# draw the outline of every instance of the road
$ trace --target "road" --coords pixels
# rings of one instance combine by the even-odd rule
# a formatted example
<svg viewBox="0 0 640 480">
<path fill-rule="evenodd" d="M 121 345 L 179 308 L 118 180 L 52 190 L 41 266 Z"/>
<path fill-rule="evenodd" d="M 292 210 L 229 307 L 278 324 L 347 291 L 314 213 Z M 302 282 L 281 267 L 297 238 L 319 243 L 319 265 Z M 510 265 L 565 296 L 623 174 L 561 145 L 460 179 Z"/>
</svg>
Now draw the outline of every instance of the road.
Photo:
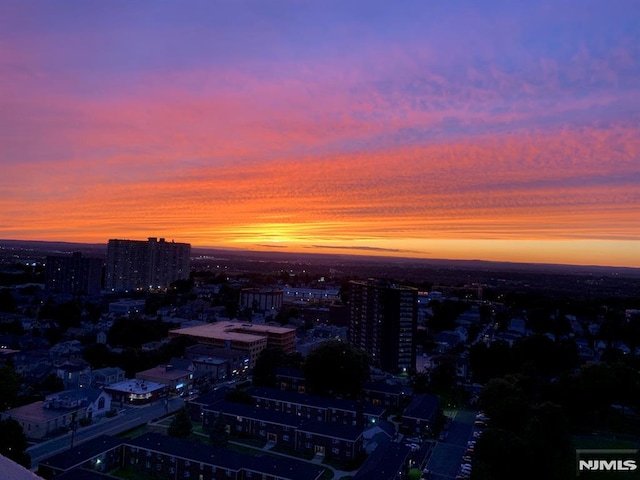
<svg viewBox="0 0 640 480">
<path fill-rule="evenodd" d="M 166 406 L 163 401 L 151 405 L 135 407 L 126 407 L 123 412 L 112 418 L 103 418 L 93 424 L 86 427 L 80 427 L 76 430 L 72 444 L 77 445 L 103 435 L 115 435 L 147 423 L 155 419 L 177 411 L 185 405 L 180 397 L 172 397 Z M 27 451 L 31 456 L 31 464 L 33 469 L 37 468 L 39 462 L 51 456 L 71 448 L 72 434 L 67 433 L 60 436 L 29 447 Z"/>
</svg>

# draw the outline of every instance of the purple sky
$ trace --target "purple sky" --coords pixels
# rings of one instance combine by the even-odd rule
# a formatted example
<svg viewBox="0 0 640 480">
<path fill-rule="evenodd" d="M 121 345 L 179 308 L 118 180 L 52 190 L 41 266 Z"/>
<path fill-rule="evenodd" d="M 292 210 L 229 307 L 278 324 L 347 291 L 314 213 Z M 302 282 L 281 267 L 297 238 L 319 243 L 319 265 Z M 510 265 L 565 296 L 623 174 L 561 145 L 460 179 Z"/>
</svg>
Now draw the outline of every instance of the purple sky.
<svg viewBox="0 0 640 480">
<path fill-rule="evenodd" d="M 517 261 L 640 266 L 640 3 L 636 1 L 437 2 L 417 1 L 226 1 L 153 1 L 52 2 L 4 1 L 0 12 L 0 238 L 105 242 L 110 238 L 161 236 L 200 245 L 295 251 L 322 251 Z"/>
</svg>

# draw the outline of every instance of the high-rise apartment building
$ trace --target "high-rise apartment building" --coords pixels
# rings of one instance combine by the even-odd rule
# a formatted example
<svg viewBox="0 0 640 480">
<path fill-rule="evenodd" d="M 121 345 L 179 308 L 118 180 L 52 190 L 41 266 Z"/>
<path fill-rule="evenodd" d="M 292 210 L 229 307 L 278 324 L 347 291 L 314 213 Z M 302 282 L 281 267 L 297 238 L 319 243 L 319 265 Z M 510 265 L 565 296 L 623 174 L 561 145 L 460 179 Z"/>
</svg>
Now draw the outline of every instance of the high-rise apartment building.
<svg viewBox="0 0 640 480">
<path fill-rule="evenodd" d="M 166 242 L 164 238 L 158 239 L 151 236 L 147 241 L 125 240 L 111 239 L 108 243 L 105 284 L 105 288 L 110 291 L 155 290 L 164 290 L 177 280 L 188 279 L 190 271 L 190 256 L 191 248 L 190 244 L 184 243 Z"/>
<path fill-rule="evenodd" d="M 410 287 L 400 286 L 381 280 L 370 279 L 365 281 L 350 281 L 350 317 L 348 333 L 348 340 L 354 346 L 367 352 L 374 364 L 385 371 L 402 372 L 414 370 L 416 358 L 415 337 L 417 326 L 417 305 L 418 290 Z"/>
<path fill-rule="evenodd" d="M 97 295 L 101 292 L 103 259 L 97 258 L 91 258 L 83 257 L 81 252 L 75 252 L 69 256 L 58 255 L 46 257 L 45 278 L 45 287 L 49 292 L 77 295 Z"/>
</svg>

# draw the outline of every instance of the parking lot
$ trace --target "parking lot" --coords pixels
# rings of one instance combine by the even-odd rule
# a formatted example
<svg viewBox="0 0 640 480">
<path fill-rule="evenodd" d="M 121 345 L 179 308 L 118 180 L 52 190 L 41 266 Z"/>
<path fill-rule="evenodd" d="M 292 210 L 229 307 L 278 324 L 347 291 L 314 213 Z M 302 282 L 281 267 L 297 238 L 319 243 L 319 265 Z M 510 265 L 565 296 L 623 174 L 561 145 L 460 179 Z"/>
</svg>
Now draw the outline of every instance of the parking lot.
<svg viewBox="0 0 640 480">
<path fill-rule="evenodd" d="M 432 480 L 450 480 L 455 477 L 458 473 L 462 457 L 468 441 L 471 436 L 476 413 L 473 411 L 451 411 L 445 412 L 451 419 L 450 427 L 445 439 L 436 443 L 427 466 L 431 474 L 429 478 Z"/>
</svg>

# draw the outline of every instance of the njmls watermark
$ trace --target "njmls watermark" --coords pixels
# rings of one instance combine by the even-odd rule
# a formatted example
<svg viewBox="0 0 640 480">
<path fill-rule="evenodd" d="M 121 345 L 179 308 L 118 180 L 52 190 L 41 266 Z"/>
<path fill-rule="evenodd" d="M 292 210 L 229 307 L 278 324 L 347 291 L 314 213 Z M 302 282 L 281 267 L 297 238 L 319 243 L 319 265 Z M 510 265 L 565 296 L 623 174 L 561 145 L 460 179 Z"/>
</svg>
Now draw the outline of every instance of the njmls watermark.
<svg viewBox="0 0 640 480">
<path fill-rule="evenodd" d="M 576 452 L 576 460 L 577 476 L 583 476 L 587 477 L 593 472 L 635 472 L 640 476 L 640 449 L 578 449 Z M 633 478 L 640 478 L 639 476 Z"/>
</svg>

